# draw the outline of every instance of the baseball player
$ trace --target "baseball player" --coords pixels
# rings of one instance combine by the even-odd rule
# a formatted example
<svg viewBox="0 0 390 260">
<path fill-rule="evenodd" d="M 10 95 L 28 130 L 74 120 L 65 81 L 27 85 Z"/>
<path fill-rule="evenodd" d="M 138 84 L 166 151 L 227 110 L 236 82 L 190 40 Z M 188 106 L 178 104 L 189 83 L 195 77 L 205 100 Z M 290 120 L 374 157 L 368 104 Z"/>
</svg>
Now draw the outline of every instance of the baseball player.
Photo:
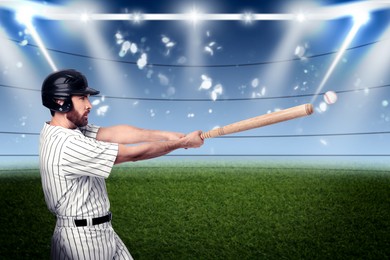
<svg viewBox="0 0 390 260">
<path fill-rule="evenodd" d="M 43 81 L 41 94 L 43 105 L 50 109 L 52 117 L 50 122 L 45 122 L 40 135 L 40 170 L 43 190 L 46 203 L 49 210 L 55 215 L 57 220 L 51 243 L 51 259 L 132 259 L 131 255 L 122 241 L 112 228 L 111 222 L 112 216 L 105 183 L 105 179 L 109 177 L 113 165 L 124 162 L 148 159 L 164 155 L 176 149 L 183 148 L 196 148 L 202 145 L 201 130 L 185 135 L 180 133 L 142 129 L 127 125 L 121 125 L 109 127 L 99 127 L 88 123 L 88 115 L 91 110 L 92 106 L 89 100 L 89 95 L 96 95 L 100 92 L 89 87 L 86 77 L 78 71 L 69 69 L 58 71 L 50 75 Z M 125 144 L 139 144 L 131 146 Z"/>
</svg>

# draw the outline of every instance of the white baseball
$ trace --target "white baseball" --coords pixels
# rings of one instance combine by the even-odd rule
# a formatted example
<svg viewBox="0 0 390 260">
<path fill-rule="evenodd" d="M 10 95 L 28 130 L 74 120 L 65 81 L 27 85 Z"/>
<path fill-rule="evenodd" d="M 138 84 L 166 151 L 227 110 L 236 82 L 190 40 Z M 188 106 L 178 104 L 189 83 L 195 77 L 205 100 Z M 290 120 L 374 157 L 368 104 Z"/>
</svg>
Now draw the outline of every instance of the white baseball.
<svg viewBox="0 0 390 260">
<path fill-rule="evenodd" d="M 337 94 L 333 91 L 327 91 L 324 95 L 324 100 L 328 105 L 333 104 L 337 101 Z"/>
</svg>

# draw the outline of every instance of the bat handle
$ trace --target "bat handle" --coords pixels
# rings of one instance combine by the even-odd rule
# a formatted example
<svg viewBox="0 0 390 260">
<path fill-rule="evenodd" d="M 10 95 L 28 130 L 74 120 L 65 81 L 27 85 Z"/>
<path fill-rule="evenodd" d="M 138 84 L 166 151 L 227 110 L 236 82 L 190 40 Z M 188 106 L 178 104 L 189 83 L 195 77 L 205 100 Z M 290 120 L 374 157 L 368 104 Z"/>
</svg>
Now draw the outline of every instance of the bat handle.
<svg viewBox="0 0 390 260">
<path fill-rule="evenodd" d="M 225 135 L 224 128 L 222 127 L 215 129 L 206 132 L 202 132 L 200 136 L 203 140 L 209 138 Z"/>
<path fill-rule="evenodd" d="M 200 134 L 200 138 L 203 140 L 210 137 L 207 136 L 207 132 L 203 132 Z"/>
</svg>

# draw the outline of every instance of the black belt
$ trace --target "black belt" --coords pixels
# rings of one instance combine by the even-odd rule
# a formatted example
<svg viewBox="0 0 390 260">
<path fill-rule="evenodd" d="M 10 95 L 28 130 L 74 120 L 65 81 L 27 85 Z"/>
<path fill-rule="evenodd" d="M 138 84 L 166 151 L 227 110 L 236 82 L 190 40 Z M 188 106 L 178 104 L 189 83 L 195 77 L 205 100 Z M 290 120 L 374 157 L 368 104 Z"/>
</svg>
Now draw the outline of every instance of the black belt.
<svg viewBox="0 0 390 260">
<path fill-rule="evenodd" d="M 108 215 L 96 218 L 92 218 L 92 225 L 97 225 L 105 223 L 111 221 L 112 217 L 112 215 L 110 212 Z M 77 219 L 73 221 L 77 227 L 86 226 L 88 225 L 87 219 Z"/>
</svg>

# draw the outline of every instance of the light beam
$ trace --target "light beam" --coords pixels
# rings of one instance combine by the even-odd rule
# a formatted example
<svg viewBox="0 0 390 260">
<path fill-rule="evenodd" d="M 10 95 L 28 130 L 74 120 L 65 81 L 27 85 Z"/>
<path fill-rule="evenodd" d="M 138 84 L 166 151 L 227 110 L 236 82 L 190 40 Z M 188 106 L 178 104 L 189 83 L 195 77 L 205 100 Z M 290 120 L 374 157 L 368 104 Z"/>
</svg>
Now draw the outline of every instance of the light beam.
<svg viewBox="0 0 390 260">
<path fill-rule="evenodd" d="M 46 60 L 49 64 L 52 70 L 54 71 L 58 71 L 58 70 L 54 62 L 48 52 L 44 44 L 39 35 L 32 24 L 33 23 L 27 23 L 26 26 L 28 29 L 35 42 L 36 42 L 40 50 L 44 56 Z"/>
<path fill-rule="evenodd" d="M 16 13 L 16 20 L 20 23 L 26 26 L 34 40 L 37 44 L 42 53 L 49 64 L 53 71 L 57 71 L 58 70 L 52 59 L 47 51 L 47 50 L 35 28 L 32 23 L 32 18 L 34 14 L 33 14 L 31 10 L 27 9 L 22 9 L 21 12 Z"/>
<path fill-rule="evenodd" d="M 356 35 L 358 31 L 361 27 L 363 25 L 362 21 L 359 20 L 357 23 L 356 20 L 353 26 L 345 39 L 336 56 L 319 85 L 315 94 L 311 102 L 312 103 L 315 101 L 318 95 L 322 90 L 325 85 L 342 57 Z"/>
</svg>

